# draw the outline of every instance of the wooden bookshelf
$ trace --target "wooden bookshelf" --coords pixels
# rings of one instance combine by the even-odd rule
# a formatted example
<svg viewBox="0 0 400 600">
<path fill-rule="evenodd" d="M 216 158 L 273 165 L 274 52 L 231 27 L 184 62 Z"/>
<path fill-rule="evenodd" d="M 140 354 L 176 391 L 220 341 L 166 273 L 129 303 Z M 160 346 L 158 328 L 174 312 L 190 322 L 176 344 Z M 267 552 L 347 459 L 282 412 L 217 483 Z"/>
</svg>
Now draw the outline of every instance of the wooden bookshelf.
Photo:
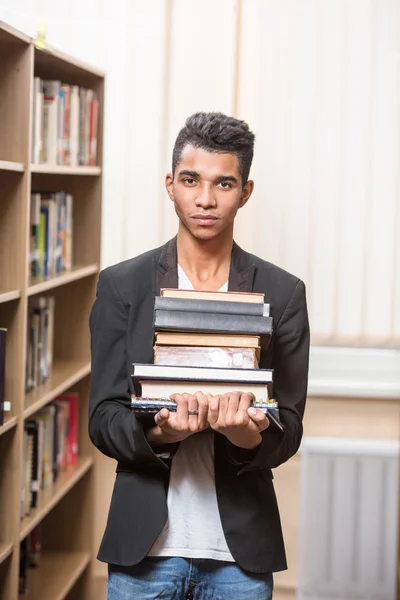
<svg viewBox="0 0 400 600">
<path fill-rule="evenodd" d="M 38 567 L 28 571 L 26 594 L 20 597 L 26 600 L 84 600 L 91 597 L 92 565 L 94 561 L 93 543 L 94 463 L 95 450 L 88 437 L 87 422 L 90 375 L 90 345 L 88 319 L 95 296 L 100 260 L 104 76 L 102 72 L 53 48 L 39 48 L 32 39 L 0 21 L 0 327 L 7 327 L 6 378 L 6 398 L 11 404 L 11 411 L 5 413 L 4 424 L 0 426 L 0 576 L 0 600 L 18 600 L 20 544 L 36 527 L 40 525 L 42 551 Z M 96 165 L 90 166 L 32 164 L 34 76 L 94 90 L 99 100 Z M 23 447 L 24 423 L 64 392 L 79 392 L 78 455 L 77 464 L 62 470 L 54 483 L 39 492 L 37 505 L 21 520 L 21 481 L 23 473 Z M 52 277 L 30 277 L 29 270 L 31 191 L 62 191 L 73 195 L 73 267 Z M 30 391 L 25 390 L 29 302 L 40 296 L 54 297 L 54 329 L 53 364 L 47 380 Z"/>
</svg>

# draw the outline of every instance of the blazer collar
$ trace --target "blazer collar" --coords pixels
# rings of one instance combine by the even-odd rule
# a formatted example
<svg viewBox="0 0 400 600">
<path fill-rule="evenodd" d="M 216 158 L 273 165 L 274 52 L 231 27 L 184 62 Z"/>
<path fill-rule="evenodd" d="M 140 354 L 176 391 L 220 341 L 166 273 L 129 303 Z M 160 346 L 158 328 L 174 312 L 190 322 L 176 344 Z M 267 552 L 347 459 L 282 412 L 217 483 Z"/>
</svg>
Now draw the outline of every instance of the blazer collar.
<svg viewBox="0 0 400 600">
<path fill-rule="evenodd" d="M 156 258 L 154 285 L 154 295 L 159 295 L 162 288 L 178 288 L 177 251 L 177 238 L 176 236 L 162 247 L 158 260 Z M 234 241 L 232 251 L 228 287 L 228 291 L 249 292 L 253 291 L 254 277 L 256 268 L 254 263 L 251 262 L 250 255 L 244 252 Z"/>
</svg>

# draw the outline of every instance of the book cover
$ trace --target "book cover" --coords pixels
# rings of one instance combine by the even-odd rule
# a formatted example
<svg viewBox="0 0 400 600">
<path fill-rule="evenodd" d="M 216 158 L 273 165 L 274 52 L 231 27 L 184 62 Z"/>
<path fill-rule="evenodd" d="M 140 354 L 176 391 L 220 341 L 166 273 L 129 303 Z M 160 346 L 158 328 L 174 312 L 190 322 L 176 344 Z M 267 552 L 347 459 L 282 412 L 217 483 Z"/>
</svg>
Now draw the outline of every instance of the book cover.
<svg viewBox="0 0 400 600">
<path fill-rule="evenodd" d="M 272 335 L 272 317 L 252 316 L 215 313 L 207 313 L 178 311 L 154 310 L 154 331 L 172 331 L 222 333 L 228 333 L 262 335 Z"/>
<path fill-rule="evenodd" d="M 206 313 L 216 313 L 255 316 L 269 316 L 269 304 L 225 301 L 208 299 L 186 298 L 181 298 L 160 296 L 156 296 L 154 307 L 155 310 L 175 311 L 182 311 Z"/>
<path fill-rule="evenodd" d="M 187 366 L 169 366 L 137 363 L 133 363 L 133 373 L 132 377 L 135 379 L 169 380 L 184 381 L 197 381 L 226 382 L 230 383 L 235 382 L 254 384 L 255 383 L 265 384 L 273 380 L 273 369 L 248 369 L 226 368 L 191 367 Z"/>
<path fill-rule="evenodd" d="M 170 346 L 176 345 L 180 346 L 217 347 L 246 348 L 251 348 L 260 349 L 260 336 L 253 336 L 229 334 L 207 334 L 195 332 L 190 333 L 182 332 L 155 332 L 155 346 L 163 345 Z"/>
<path fill-rule="evenodd" d="M 260 293 L 240 292 L 227 291 L 225 292 L 217 291 L 195 290 L 186 290 L 175 288 L 162 288 L 160 291 L 160 296 L 165 297 L 200 299 L 209 300 L 229 301 L 234 302 L 245 302 L 259 304 L 264 304 L 264 294 Z"/>
</svg>

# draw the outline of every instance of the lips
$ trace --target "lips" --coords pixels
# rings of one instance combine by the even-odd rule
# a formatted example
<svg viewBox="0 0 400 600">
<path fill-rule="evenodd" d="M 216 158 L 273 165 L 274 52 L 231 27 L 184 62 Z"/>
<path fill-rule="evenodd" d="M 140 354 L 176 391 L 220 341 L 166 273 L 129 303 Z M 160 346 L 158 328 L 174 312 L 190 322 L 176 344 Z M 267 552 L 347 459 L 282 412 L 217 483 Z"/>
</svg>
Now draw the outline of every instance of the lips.
<svg viewBox="0 0 400 600">
<path fill-rule="evenodd" d="M 198 225 L 207 226 L 211 226 L 215 224 L 218 220 L 218 218 L 212 215 L 194 215 L 192 218 L 195 220 Z"/>
</svg>

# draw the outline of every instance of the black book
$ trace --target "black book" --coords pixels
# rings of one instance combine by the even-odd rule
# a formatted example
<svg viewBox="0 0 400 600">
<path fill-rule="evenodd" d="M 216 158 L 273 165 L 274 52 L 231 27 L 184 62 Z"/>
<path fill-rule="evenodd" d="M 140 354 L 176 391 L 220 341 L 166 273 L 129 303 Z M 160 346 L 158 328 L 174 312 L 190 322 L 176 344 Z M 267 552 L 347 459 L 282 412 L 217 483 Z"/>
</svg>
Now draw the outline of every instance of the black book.
<svg viewBox="0 0 400 600">
<path fill-rule="evenodd" d="M 249 335 L 272 335 L 272 317 L 255 316 L 218 313 L 185 311 L 177 310 L 162 310 L 154 309 L 154 327 L 155 331 L 170 331 L 191 332 L 214 333 L 231 333 Z"/>
<path fill-rule="evenodd" d="M 31 466 L 32 470 L 31 483 L 31 489 L 25 492 L 30 494 L 30 508 L 36 508 L 38 499 L 39 485 L 38 476 L 39 478 L 39 436 L 38 421 L 33 419 L 25 421 L 25 429 L 30 437 L 31 435 L 33 442 L 32 449 Z"/>
<path fill-rule="evenodd" d="M 157 365 L 151 364 L 133 363 L 133 379 L 142 380 L 146 379 L 155 380 L 159 379 L 164 380 L 199 381 L 224 382 L 235 383 L 266 384 L 273 381 L 273 369 L 254 369 L 232 368 L 204 367 Z"/>
</svg>

